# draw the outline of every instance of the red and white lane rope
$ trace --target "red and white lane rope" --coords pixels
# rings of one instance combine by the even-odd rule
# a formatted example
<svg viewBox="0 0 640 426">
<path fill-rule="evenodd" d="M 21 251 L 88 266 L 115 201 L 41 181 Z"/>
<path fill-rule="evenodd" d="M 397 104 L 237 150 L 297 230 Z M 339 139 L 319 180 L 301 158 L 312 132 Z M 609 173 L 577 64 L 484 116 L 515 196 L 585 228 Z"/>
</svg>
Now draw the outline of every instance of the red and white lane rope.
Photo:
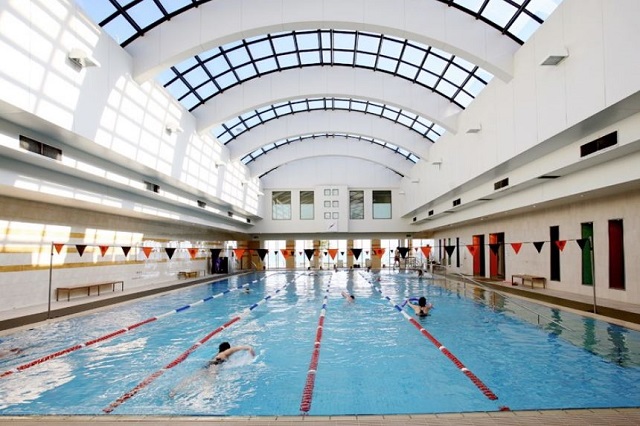
<svg viewBox="0 0 640 426">
<path fill-rule="evenodd" d="M 183 362 L 192 353 L 218 333 L 224 330 L 240 320 L 261 304 L 272 298 L 272 295 L 268 295 L 258 302 L 245 309 L 242 313 L 233 317 L 228 321 L 211 332 L 198 341 L 183 353 L 168 364 L 146 378 L 133 388 L 118 398 L 108 406 L 101 410 L 107 414 L 112 412 L 123 403 L 134 396 L 139 392 L 165 373 L 165 372 Z M 285 289 L 290 283 L 295 281 L 296 277 L 291 281 L 286 283 L 279 289 L 273 293 L 276 294 Z"/>
<path fill-rule="evenodd" d="M 221 297 L 231 292 L 249 286 L 246 284 L 241 287 L 228 289 L 222 292 L 170 311 L 163 314 L 151 317 L 147 319 L 120 329 L 97 338 L 83 342 L 67 348 L 58 351 L 0 373 L 0 378 L 8 376 L 12 374 L 21 372 L 35 366 L 70 353 L 105 341 L 120 335 L 144 325 L 177 313 L 184 311 L 192 307 L 203 303 L 213 299 Z M 254 280 L 252 283 L 258 282 L 260 280 Z"/>
<path fill-rule="evenodd" d="M 371 281 L 367 279 L 369 283 L 374 289 L 380 293 L 382 297 L 389 301 L 391 305 L 413 325 L 419 330 L 421 334 L 428 338 L 446 357 L 450 359 L 459 370 L 468 377 L 477 388 L 490 400 L 497 400 L 498 398 L 489 388 L 456 357 L 430 333 L 417 321 L 403 310 L 402 306 L 395 303 L 387 296 L 383 294 L 381 289 L 375 286 Z M 501 411 L 505 408 L 501 407 Z"/>
<path fill-rule="evenodd" d="M 310 411 L 314 388 L 320 352 L 320 348 L 323 332 L 324 321 L 326 313 L 331 278 L 330 277 L 326 290 L 321 311 L 319 316 L 318 325 L 316 331 L 314 346 L 310 362 L 305 385 L 303 389 L 300 409 L 305 416 Z"/>
</svg>

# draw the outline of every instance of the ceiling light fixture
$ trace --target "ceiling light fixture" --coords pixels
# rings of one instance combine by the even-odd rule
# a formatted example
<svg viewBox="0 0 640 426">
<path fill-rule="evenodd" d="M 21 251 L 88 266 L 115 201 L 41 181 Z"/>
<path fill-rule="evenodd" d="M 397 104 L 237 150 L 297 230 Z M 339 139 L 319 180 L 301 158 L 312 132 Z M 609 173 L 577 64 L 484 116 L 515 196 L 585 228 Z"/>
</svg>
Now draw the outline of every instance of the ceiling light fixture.
<svg viewBox="0 0 640 426">
<path fill-rule="evenodd" d="M 77 66 L 81 68 L 94 67 L 101 67 L 100 63 L 88 53 L 84 50 L 79 48 L 74 48 L 69 51 L 68 56 L 69 60 L 73 62 Z"/>
</svg>

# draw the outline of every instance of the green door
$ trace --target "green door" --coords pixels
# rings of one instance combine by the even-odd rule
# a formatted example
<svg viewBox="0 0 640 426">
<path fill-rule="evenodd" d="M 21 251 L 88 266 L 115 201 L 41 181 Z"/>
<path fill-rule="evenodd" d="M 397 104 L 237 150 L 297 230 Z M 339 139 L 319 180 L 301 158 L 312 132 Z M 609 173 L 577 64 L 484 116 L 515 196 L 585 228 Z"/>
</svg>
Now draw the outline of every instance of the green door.
<svg viewBox="0 0 640 426">
<path fill-rule="evenodd" d="M 592 248 L 590 243 L 586 243 L 582 251 L 582 285 L 593 285 L 593 268 L 592 263 L 591 252 Z M 593 240 L 593 223 L 589 222 L 590 223 L 581 223 L 581 233 L 583 239 L 590 239 L 591 243 Z"/>
</svg>

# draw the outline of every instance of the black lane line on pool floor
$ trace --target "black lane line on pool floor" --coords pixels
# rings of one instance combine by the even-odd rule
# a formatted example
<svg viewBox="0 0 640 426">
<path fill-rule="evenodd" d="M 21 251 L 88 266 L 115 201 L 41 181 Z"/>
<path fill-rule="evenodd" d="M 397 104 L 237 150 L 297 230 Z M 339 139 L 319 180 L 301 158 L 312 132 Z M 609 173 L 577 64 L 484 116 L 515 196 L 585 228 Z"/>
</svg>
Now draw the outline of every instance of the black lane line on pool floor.
<svg viewBox="0 0 640 426">
<path fill-rule="evenodd" d="M 27 369 L 59 357 L 110 339 L 147 324 L 174 314 L 182 312 L 188 309 L 213 299 L 221 297 L 233 291 L 238 291 L 240 287 L 236 287 L 208 297 L 167 312 L 163 314 L 151 317 L 137 323 L 125 327 L 97 338 L 66 348 L 13 368 L 0 373 L 0 379 L 15 373 L 21 372 Z M 266 276 L 259 279 L 253 280 L 252 284 L 267 278 Z M 247 287 L 250 285 L 246 282 L 242 287 Z"/>
<path fill-rule="evenodd" d="M 465 367 L 463 363 L 456 357 L 430 333 L 412 317 L 405 312 L 402 307 L 392 301 L 389 297 L 382 293 L 382 290 L 374 285 L 367 277 L 361 275 L 372 287 L 375 290 L 384 298 L 402 315 L 412 324 L 426 337 L 446 356 L 451 360 L 462 373 L 466 375 L 479 390 L 490 400 L 497 400 L 498 398 L 477 376 Z M 500 407 L 501 410 L 508 410 L 508 407 Z"/>
<path fill-rule="evenodd" d="M 329 278 L 325 292 L 322 308 L 319 316 L 315 339 L 313 352 L 312 353 L 306 380 L 301 399 L 300 410 L 303 415 L 307 415 L 310 410 L 312 401 L 315 381 L 320 352 L 320 348 L 323 332 L 324 323 L 328 301 L 328 296 L 330 289 L 332 274 Z"/>
<path fill-rule="evenodd" d="M 129 391 L 124 394 L 102 410 L 104 412 L 108 414 L 129 399 L 137 394 L 141 390 L 161 376 L 168 370 L 176 366 L 185 360 L 192 353 L 209 340 L 215 335 L 239 321 L 250 313 L 250 312 L 261 304 L 272 298 L 271 293 L 258 302 L 245 309 L 244 312 L 232 318 L 224 324 L 215 329 L 198 341 L 174 360 L 159 370 L 150 375 Z M 296 277 L 274 292 L 275 296 L 300 277 L 298 274 Z"/>
</svg>

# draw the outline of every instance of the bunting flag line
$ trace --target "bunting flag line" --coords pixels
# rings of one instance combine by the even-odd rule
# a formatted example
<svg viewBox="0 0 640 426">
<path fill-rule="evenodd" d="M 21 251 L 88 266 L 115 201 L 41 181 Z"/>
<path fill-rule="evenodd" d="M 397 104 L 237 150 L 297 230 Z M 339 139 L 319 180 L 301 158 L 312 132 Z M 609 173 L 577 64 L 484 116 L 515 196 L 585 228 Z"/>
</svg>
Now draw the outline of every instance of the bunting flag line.
<svg viewBox="0 0 640 426">
<path fill-rule="evenodd" d="M 101 254 L 102 257 L 104 257 L 109 247 L 109 246 L 100 245 L 99 247 Z"/>
<path fill-rule="evenodd" d="M 328 249 L 328 252 L 331 258 L 331 259 L 335 259 L 336 256 L 338 252 L 338 249 Z"/>
<path fill-rule="evenodd" d="M 558 247 L 560 251 L 563 251 L 566 244 L 566 240 L 559 240 L 555 241 L 556 246 Z"/>
<path fill-rule="evenodd" d="M 233 253 L 234 253 L 236 258 L 239 259 L 241 259 L 245 252 L 245 249 L 233 249 Z"/>
<path fill-rule="evenodd" d="M 453 245 L 445 245 L 445 250 L 449 257 L 451 257 L 455 249 L 455 246 Z"/>
<path fill-rule="evenodd" d="M 403 259 L 405 259 L 407 254 L 409 250 L 409 248 L 405 247 L 398 247 L 397 250 L 399 251 L 402 258 Z"/>
<path fill-rule="evenodd" d="M 258 255 L 262 262 L 265 258 L 268 252 L 268 250 L 266 249 L 256 249 L 256 251 Z"/>
<path fill-rule="evenodd" d="M 587 238 L 582 238 L 584 239 L 580 239 L 576 240 L 576 241 L 580 248 L 584 250 L 585 247 L 588 247 L 589 243 L 589 239 Z"/>
<path fill-rule="evenodd" d="M 429 258 L 432 247 L 428 245 L 426 246 L 421 247 L 421 250 L 423 254 L 426 258 Z"/>
<path fill-rule="evenodd" d="M 472 256 L 475 256 L 476 253 L 478 248 L 476 245 L 466 245 L 466 246 L 468 250 Z"/>
<path fill-rule="evenodd" d="M 538 252 L 539 253 L 540 253 L 542 248 L 544 244 L 544 241 L 540 241 L 538 242 L 533 242 L 534 246 Z"/>
<path fill-rule="evenodd" d="M 129 252 L 131 248 L 130 246 L 122 246 L 121 248 L 123 251 L 124 256 L 127 257 Z"/>
<path fill-rule="evenodd" d="M 54 246 L 58 254 L 60 254 L 60 252 L 62 248 L 65 245 L 60 243 L 55 243 Z"/>
<path fill-rule="evenodd" d="M 494 255 L 498 255 L 500 244 L 501 243 L 490 243 L 489 246 L 490 249 Z"/>
<path fill-rule="evenodd" d="M 87 246 L 86 244 L 84 245 L 80 245 L 76 244 L 76 248 L 81 258 Z"/>
<path fill-rule="evenodd" d="M 282 252 L 281 253 L 285 260 L 290 256 L 290 252 L 284 249 L 280 251 Z M 277 250 L 276 253 L 277 255 Z"/>
<path fill-rule="evenodd" d="M 146 257 L 147 258 L 149 258 L 151 251 L 152 253 L 153 248 L 151 247 L 142 247 L 142 250 Z"/>
</svg>

